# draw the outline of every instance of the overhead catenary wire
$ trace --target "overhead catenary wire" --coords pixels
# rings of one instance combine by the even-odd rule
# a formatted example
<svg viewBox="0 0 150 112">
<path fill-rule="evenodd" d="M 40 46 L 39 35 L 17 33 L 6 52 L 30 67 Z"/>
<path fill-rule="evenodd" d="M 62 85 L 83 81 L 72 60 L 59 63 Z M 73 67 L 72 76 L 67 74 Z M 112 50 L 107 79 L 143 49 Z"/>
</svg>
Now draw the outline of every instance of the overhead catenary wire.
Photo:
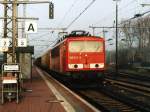
<svg viewBox="0 0 150 112">
<path fill-rule="evenodd" d="M 124 23 L 125 22 L 127 22 L 138 17 L 140 17 L 148 13 L 150 13 L 150 10 L 144 12 L 142 13 L 133 15 L 135 16 L 133 17 L 128 19 L 123 22 Z M 110 27 L 110 29 L 108 26 L 108 28 L 106 26 L 107 30 L 108 32 L 108 29 L 110 30 L 111 29 L 114 27 Z M 131 3 L 135 1 L 132 1 L 128 3 L 129 4 L 125 6 L 127 6 Z M 118 25 L 121 25 L 122 23 L 121 21 Z M 100 32 L 104 32 L 102 31 L 97 33 L 96 34 L 102 33 Z M 148 27 L 143 27 L 146 28 L 150 28 Z M 105 29 L 103 28 L 105 27 L 103 27 L 100 28 Z M 142 29 L 144 28 L 139 28 Z M 122 8 L 121 7 L 121 9 L 122 9 Z M 131 9 L 131 11 L 132 11 L 132 10 Z M 132 28 L 132 27 L 131 26 L 131 28 Z M 134 27 L 133 26 L 133 28 L 134 28 Z"/>
<path fill-rule="evenodd" d="M 135 0 L 133 0 L 127 3 L 127 4 L 120 8 L 119 9 L 119 15 L 125 11 L 123 10 L 128 8 L 127 7 L 137 1 Z M 92 24 L 99 24 L 97 23 L 101 22 L 105 20 L 106 22 L 106 19 L 110 17 L 110 16 L 114 16 L 112 15 L 116 12 L 114 11 L 111 12 L 106 16 L 94 23 Z M 130 9 L 129 11 L 131 12 L 133 10 Z M 136 7 L 132 8 L 132 9 L 136 9 L 134 8 Z M 127 10 L 126 13 L 128 12 Z M 122 12 L 121 13 L 121 11 L 122 11 Z"/>
<path fill-rule="evenodd" d="M 39 36 L 34 39 L 29 40 L 31 41 L 36 40 L 42 37 L 50 36 L 48 35 L 51 33 L 46 33 L 44 34 Z"/>
<path fill-rule="evenodd" d="M 80 17 L 92 4 L 97 0 L 92 0 L 94 1 L 90 2 L 90 4 L 88 4 L 86 8 L 74 19 L 73 20 L 67 27 L 67 29 Z M 58 42 L 56 41 L 60 39 L 58 38 L 56 38 L 55 42 L 49 45 L 49 47 L 55 43 L 56 42 Z"/>
<path fill-rule="evenodd" d="M 67 16 L 73 8 L 77 2 L 79 0 L 74 0 L 72 4 L 63 17 L 60 22 L 58 26 L 60 26 L 66 18 Z"/>
<path fill-rule="evenodd" d="M 74 21 L 71 21 L 71 23 L 68 26 L 69 29 L 75 21 L 82 15 L 81 13 L 76 17 L 77 19 L 73 19 Z M 130 4 L 133 3 L 135 0 L 130 1 L 130 3 L 128 3 L 128 5 L 126 5 L 128 7 Z M 121 7 L 122 10 L 124 10 L 125 8 L 124 9 Z M 74 0 L 73 2 L 77 3 Z M 77 4 L 74 4 L 74 6 Z M 66 14 L 67 14 L 67 11 Z M 73 4 L 72 5 L 73 6 Z M 132 10 L 131 10 L 132 11 Z M 69 12 L 70 13 L 70 12 Z M 79 13 L 79 12 L 78 12 Z M 83 12 L 84 13 L 84 12 Z M 81 15 L 80 14 L 81 14 Z M 64 16 L 65 17 L 65 16 Z M 78 17 L 79 16 L 79 17 Z M 68 18 L 68 17 L 67 17 Z M 78 17 L 78 18 L 77 18 Z M 64 21 L 63 21 L 64 22 Z M 69 26 L 70 25 L 70 26 Z"/>
<path fill-rule="evenodd" d="M 79 17 L 83 14 L 84 14 L 85 11 L 89 8 L 90 8 L 90 6 L 97 0 L 92 0 L 92 2 L 90 2 L 84 10 L 74 19 L 73 18 L 73 22 L 72 20 L 70 24 L 67 24 L 69 25 L 65 28 L 69 29 L 76 20 L 78 20 Z"/>
<path fill-rule="evenodd" d="M 57 44 L 56 43 L 59 39 L 60 38 L 56 38 L 54 41 L 49 44 L 45 45 L 44 50 L 44 51 L 45 51 L 45 50 L 50 48 L 51 47 L 52 49 L 53 45 Z M 38 50 L 38 51 L 42 51 L 35 55 L 40 55 L 41 55 L 45 53 L 45 52 L 41 52 L 43 51 L 43 50 L 39 49 Z M 42 45 L 39 47 L 44 47 Z M 39 56 L 37 56 L 37 57 L 38 57 Z"/>
<path fill-rule="evenodd" d="M 120 8 L 119 10 L 123 10 L 129 6 L 129 5 L 134 3 L 135 2 L 137 1 L 135 0 L 131 0 L 133 1 L 128 2 L 125 6 Z"/>
</svg>

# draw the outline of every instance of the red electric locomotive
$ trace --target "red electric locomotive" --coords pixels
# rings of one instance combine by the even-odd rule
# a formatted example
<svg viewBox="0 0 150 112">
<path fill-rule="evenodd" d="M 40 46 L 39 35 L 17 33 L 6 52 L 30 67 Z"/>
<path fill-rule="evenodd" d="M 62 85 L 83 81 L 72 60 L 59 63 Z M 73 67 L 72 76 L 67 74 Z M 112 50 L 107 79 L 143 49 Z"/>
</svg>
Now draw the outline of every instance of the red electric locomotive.
<svg viewBox="0 0 150 112">
<path fill-rule="evenodd" d="M 61 40 L 63 41 L 58 41 L 56 45 L 49 51 L 49 59 L 50 57 L 49 65 L 48 65 L 50 69 L 60 73 L 74 77 L 83 77 L 88 78 L 103 77 L 103 73 L 105 68 L 105 43 L 104 39 L 100 37 L 92 36 L 88 33 L 84 31 L 73 31 L 72 33 L 66 36 L 62 39 Z"/>
</svg>

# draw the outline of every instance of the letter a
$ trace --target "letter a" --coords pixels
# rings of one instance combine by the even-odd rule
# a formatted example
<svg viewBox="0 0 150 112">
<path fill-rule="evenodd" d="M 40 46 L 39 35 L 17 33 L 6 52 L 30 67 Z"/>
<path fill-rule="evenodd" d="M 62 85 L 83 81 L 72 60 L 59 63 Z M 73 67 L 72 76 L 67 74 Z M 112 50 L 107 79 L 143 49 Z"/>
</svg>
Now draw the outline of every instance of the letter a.
<svg viewBox="0 0 150 112">
<path fill-rule="evenodd" d="M 34 28 L 32 22 L 29 26 L 28 31 L 32 30 L 34 33 Z"/>
</svg>

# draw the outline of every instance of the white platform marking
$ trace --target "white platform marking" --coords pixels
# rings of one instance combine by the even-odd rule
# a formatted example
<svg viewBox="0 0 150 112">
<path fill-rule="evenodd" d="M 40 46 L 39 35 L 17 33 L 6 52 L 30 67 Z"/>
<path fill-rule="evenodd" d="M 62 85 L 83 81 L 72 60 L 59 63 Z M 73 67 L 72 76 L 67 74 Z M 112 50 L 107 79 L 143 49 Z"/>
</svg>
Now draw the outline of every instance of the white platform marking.
<svg viewBox="0 0 150 112">
<path fill-rule="evenodd" d="M 67 112 L 77 112 L 75 110 L 63 96 L 61 95 L 51 83 L 42 73 L 38 68 L 36 68 L 38 72 L 43 79 L 51 90 L 55 96 L 56 96 L 57 100 L 63 101 L 65 102 L 60 103 L 64 108 L 66 111 Z"/>
<path fill-rule="evenodd" d="M 78 95 L 73 92 L 68 88 L 66 87 L 62 84 L 49 75 L 47 72 L 44 72 L 47 76 L 52 78 L 54 80 L 61 86 L 69 92 L 71 93 L 69 94 L 71 94 L 85 104 L 89 107 L 95 112 L 102 112 L 96 108 L 89 103 Z"/>
<path fill-rule="evenodd" d="M 69 92 L 71 93 L 69 94 L 71 94 L 85 104 L 89 107 L 95 112 L 101 112 L 101 111 L 97 109 L 97 108 L 93 106 L 85 100 L 78 95 L 73 92 L 68 88 L 66 87 L 62 84 L 53 78 L 53 80 L 54 80 L 65 89 Z M 49 76 L 47 72 L 44 72 L 46 75 L 52 78 L 50 75 Z"/>
</svg>

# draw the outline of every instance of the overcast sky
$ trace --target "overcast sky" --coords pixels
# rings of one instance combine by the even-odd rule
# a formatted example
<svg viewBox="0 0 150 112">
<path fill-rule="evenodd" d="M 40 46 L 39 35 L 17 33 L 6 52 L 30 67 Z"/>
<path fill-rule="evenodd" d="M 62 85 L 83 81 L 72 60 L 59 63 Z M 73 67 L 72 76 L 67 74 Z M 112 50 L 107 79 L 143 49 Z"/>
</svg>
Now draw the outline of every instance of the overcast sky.
<svg viewBox="0 0 150 112">
<path fill-rule="evenodd" d="M 28 5 L 27 8 L 27 16 L 32 17 L 39 17 L 38 23 L 38 27 L 42 27 L 61 28 L 66 28 L 83 10 L 94 0 L 55 0 L 51 1 L 54 3 L 55 8 L 54 15 L 54 20 L 48 19 L 48 6 L 47 4 L 33 5 Z M 89 27 L 90 25 L 99 26 L 112 26 L 115 19 L 115 5 L 116 3 L 112 0 L 96 0 L 73 24 L 69 27 L 68 31 L 76 30 L 80 29 L 85 30 L 92 31 Z M 150 0 L 121 0 L 118 2 L 119 8 L 119 12 L 118 17 L 120 22 L 123 19 L 127 19 L 132 17 L 137 13 L 141 13 L 150 10 L 150 7 L 141 7 L 140 3 L 150 3 Z M 29 35 L 30 44 L 31 44 L 36 46 L 36 50 L 41 53 L 50 43 L 49 41 L 54 40 L 58 37 L 57 36 L 56 34 L 45 31 L 33 35 Z M 47 41 L 42 43 L 43 45 L 47 45 L 46 47 L 36 45 L 36 44 L 37 44 L 36 40 L 41 40 L 39 39 L 43 40 L 47 40 Z M 3 16 L 3 9 L 1 4 L 0 9 L 0 15 Z M 99 29 L 95 32 L 99 35 L 103 35 L 100 33 L 102 29 Z M 22 16 L 22 7 L 20 6 L 19 7 L 20 16 Z M 109 38 L 109 32 L 106 36 L 106 38 Z"/>
<path fill-rule="evenodd" d="M 33 15 L 37 17 L 40 17 L 40 25 L 46 27 L 44 26 L 51 27 L 66 27 L 86 8 L 88 4 L 90 4 L 92 0 L 53 0 L 53 2 L 55 6 L 55 15 L 54 20 L 49 20 L 48 17 L 48 5 L 32 5 L 28 6 L 28 15 Z M 69 30 L 80 29 L 87 29 L 89 25 L 95 25 L 99 26 L 112 25 L 115 18 L 115 2 L 112 0 L 96 0 L 89 9 L 87 9 L 85 13 L 81 15 L 79 19 L 69 28 Z M 144 7 L 144 8 L 139 5 L 142 3 L 148 3 L 149 0 L 120 0 L 120 2 L 118 2 L 119 8 L 119 20 L 132 17 L 137 13 L 140 13 L 149 8 Z"/>
</svg>

